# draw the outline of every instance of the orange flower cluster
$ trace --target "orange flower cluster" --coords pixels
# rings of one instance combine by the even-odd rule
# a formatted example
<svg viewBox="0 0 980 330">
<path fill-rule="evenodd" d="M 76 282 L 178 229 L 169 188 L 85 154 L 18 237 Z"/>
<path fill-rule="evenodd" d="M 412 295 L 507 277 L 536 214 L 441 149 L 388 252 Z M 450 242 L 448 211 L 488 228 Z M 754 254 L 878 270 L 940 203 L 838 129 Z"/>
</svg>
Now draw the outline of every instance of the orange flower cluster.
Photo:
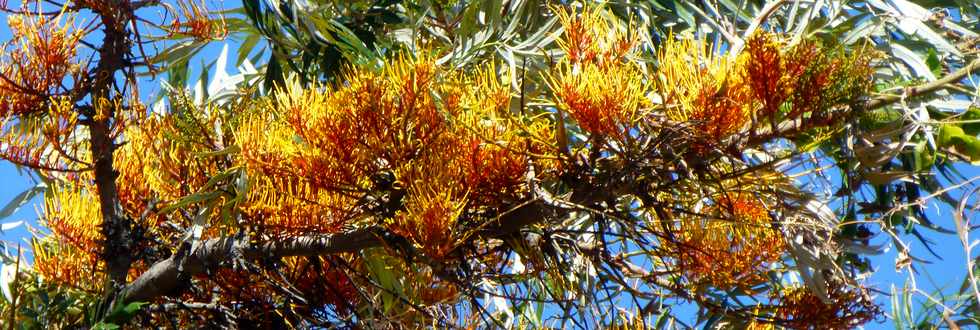
<svg viewBox="0 0 980 330">
<path fill-rule="evenodd" d="M 241 160 L 248 172 L 251 187 L 243 207 L 252 219 L 262 219 L 259 226 L 281 232 L 303 231 L 330 232 L 349 222 L 355 214 L 363 212 L 365 196 L 374 197 L 373 201 L 395 198 L 395 214 L 383 215 L 392 230 L 408 238 L 431 257 L 443 258 L 463 235 L 458 221 L 469 208 L 503 205 L 520 197 L 531 154 L 547 152 L 543 141 L 551 141 L 550 125 L 541 117 L 524 117 L 510 113 L 511 94 L 491 65 L 472 76 L 442 69 L 425 56 L 415 59 L 400 57 L 384 66 L 380 72 L 353 71 L 346 74 L 337 86 L 303 89 L 294 82 L 277 91 L 260 113 L 250 115 L 236 131 L 236 138 L 242 149 Z M 388 187 L 379 187 L 372 178 L 385 173 L 392 175 L 395 181 Z"/>
<path fill-rule="evenodd" d="M 586 63 L 615 64 L 633 53 L 636 41 L 603 17 L 603 11 L 597 8 L 585 10 L 577 16 L 574 12 L 559 8 L 557 14 L 563 28 L 563 36 L 555 41 L 565 53 L 568 63 L 573 64 Z"/>
<path fill-rule="evenodd" d="M 452 84 L 444 94 L 460 99 L 459 105 L 446 107 L 457 110 L 454 133 L 462 143 L 456 146 L 460 152 L 458 160 L 463 177 L 463 187 L 469 191 L 469 197 L 475 204 L 493 207 L 501 206 L 513 200 L 524 182 L 529 162 L 534 161 L 540 169 L 550 165 L 532 155 L 543 156 L 550 153 L 546 141 L 553 141 L 552 124 L 540 118 L 528 118 L 526 123 L 510 113 L 511 94 L 507 85 L 503 85 L 493 65 L 477 71 L 475 75 Z M 466 86 L 466 90 L 460 91 L 462 86 Z"/>
<path fill-rule="evenodd" d="M 95 187 L 87 183 L 91 180 L 90 174 L 84 174 L 75 180 L 74 184 L 52 187 L 44 197 L 44 204 L 41 216 L 41 224 L 50 229 L 51 233 L 43 238 L 32 242 L 34 254 L 34 269 L 47 281 L 75 288 L 93 292 L 100 290 L 103 282 L 102 273 L 104 265 L 101 259 L 103 237 L 101 232 L 102 216 Z M 139 261 L 130 270 L 129 279 L 133 281 L 147 266 Z"/>
<path fill-rule="evenodd" d="M 564 33 L 558 43 L 567 56 L 559 62 L 557 74 L 549 79 L 549 85 L 555 95 L 558 105 L 572 116 L 584 130 L 594 135 L 607 136 L 622 140 L 628 133 L 640 110 L 649 106 L 650 102 L 646 97 L 648 88 L 637 65 L 626 60 L 634 50 L 635 41 L 627 37 L 623 31 L 618 31 L 613 24 L 603 19 L 601 10 L 590 10 L 577 15 L 564 11 L 559 11 L 559 16 L 564 28 Z"/>
<path fill-rule="evenodd" d="M 295 287 L 308 301 L 310 308 L 319 308 L 326 305 L 332 306 L 341 315 L 348 315 L 355 311 L 351 308 L 361 300 L 358 290 L 351 278 L 341 268 L 333 266 L 334 262 L 342 261 L 336 256 L 317 256 L 315 260 L 305 257 L 294 257 L 284 258 L 282 262 L 289 271 L 285 275 Z"/>
<path fill-rule="evenodd" d="M 238 304 L 249 312 L 243 313 L 253 317 L 260 314 L 274 310 L 274 306 L 281 306 L 285 302 L 268 292 L 278 290 L 274 287 L 284 284 L 278 281 L 283 280 L 290 284 L 290 288 L 302 294 L 306 301 L 302 306 L 292 305 L 288 308 L 304 308 L 317 309 L 330 305 L 340 314 L 348 314 L 352 312 L 351 308 L 360 298 L 357 289 L 351 279 L 339 268 L 332 266 L 331 259 L 342 257 L 334 256 L 320 256 L 316 257 L 287 257 L 282 259 L 281 274 L 259 273 L 247 270 L 239 270 L 224 268 L 220 269 L 212 276 L 197 276 L 199 280 L 206 286 L 221 294 L 221 299 Z M 190 299 L 201 299 L 206 301 L 212 299 L 212 290 L 205 290 L 201 295 Z"/>
<path fill-rule="evenodd" d="M 0 135 L 0 157 L 19 165 L 27 166 L 45 171 L 70 171 L 78 169 L 89 161 L 87 142 L 84 135 L 78 133 L 78 114 L 74 111 L 73 104 L 68 97 L 54 97 L 47 104 L 47 108 L 43 116 L 28 116 L 8 117 L 0 123 L 3 131 Z"/>
<path fill-rule="evenodd" d="M 718 198 L 716 204 L 708 210 L 709 218 L 694 219 L 681 222 L 679 228 L 680 235 L 676 253 L 678 267 L 693 284 L 707 284 L 720 289 L 730 289 L 734 288 L 747 289 L 766 280 L 767 268 L 772 264 L 779 261 L 785 251 L 785 243 L 781 233 L 772 227 L 770 218 L 764 206 L 757 197 L 747 193 L 727 193 Z"/>
<path fill-rule="evenodd" d="M 216 40 L 224 39 L 228 33 L 224 17 L 220 15 L 216 18 L 212 18 L 204 0 L 199 3 L 191 2 L 194 0 L 181 0 L 177 1 L 178 8 L 175 9 L 166 4 L 163 4 L 174 17 L 174 19 L 169 28 L 170 35 L 179 35 L 191 37 L 199 41 Z"/>
<path fill-rule="evenodd" d="M 778 325 L 791 329 L 852 329 L 879 316 L 880 312 L 875 304 L 858 291 L 838 286 L 830 286 L 829 295 L 830 303 L 826 303 L 804 287 L 792 287 L 774 293 L 775 311 L 773 317 Z"/>
<path fill-rule="evenodd" d="M 260 176 L 251 180 L 248 195 L 248 202 L 243 206 L 248 219 L 252 222 L 259 222 L 263 230 L 275 234 L 302 233 L 306 232 L 327 233 L 337 232 L 347 219 L 351 219 L 355 214 L 356 199 L 344 193 L 321 189 L 317 189 L 308 182 L 300 178 L 289 178 Z"/>
<path fill-rule="evenodd" d="M 62 87 L 80 71 L 80 67 L 75 61 L 77 46 L 85 31 L 76 29 L 74 15 L 65 12 L 55 16 L 26 14 L 8 15 L 8 22 L 13 38 L 3 46 L 3 54 L 0 60 L 0 157 L 15 163 L 47 171 L 64 171 L 77 169 L 87 156 L 79 149 L 85 146 L 84 137 L 74 134 L 78 119 L 73 107 L 73 101 Z"/>
<path fill-rule="evenodd" d="M 809 47 L 803 47 L 797 48 L 806 52 L 798 54 L 805 56 L 789 58 L 782 53 L 782 49 L 785 45 L 770 34 L 760 33 L 751 38 L 747 42 L 744 77 L 756 99 L 761 103 L 760 116 L 772 122 L 783 104 L 792 94 L 792 82 L 800 77 L 807 58 L 811 58 L 818 55 L 815 48 Z"/>
<path fill-rule="evenodd" d="M 33 269 L 47 282 L 89 292 L 98 292 L 101 288 L 102 279 L 101 274 L 104 264 L 97 254 L 89 253 L 80 250 L 68 243 L 46 239 L 32 241 L 32 250 L 34 254 L 34 262 Z"/>
<path fill-rule="evenodd" d="M 732 135 L 767 124 L 774 126 L 785 120 L 808 119 L 807 127 L 825 126 L 832 117 L 827 114 L 836 107 L 846 106 L 869 91 L 870 83 L 872 53 L 861 48 L 851 53 L 812 42 L 803 42 L 790 46 L 775 34 L 759 33 L 748 39 L 746 50 L 734 57 L 717 54 L 703 41 L 669 39 L 658 53 L 660 60 L 658 85 L 667 107 L 668 119 L 691 124 L 691 132 L 696 136 L 700 136 L 705 143 L 694 147 L 704 149 L 716 145 Z"/>
<path fill-rule="evenodd" d="M 437 276 L 429 269 L 424 269 L 414 273 L 412 277 L 408 279 L 407 295 L 414 298 L 419 306 L 435 306 L 456 299 L 460 296 L 461 292 L 454 284 L 448 283 Z M 413 308 L 407 311 L 406 319 L 417 319 L 423 315 Z"/>
<path fill-rule="evenodd" d="M 8 15 L 8 21 L 13 37 L 11 41 L 3 47 L 4 55 L 0 62 L 0 118 L 42 111 L 46 108 L 45 104 L 51 96 L 56 95 L 66 79 L 78 72 L 80 67 L 75 63 L 76 49 L 84 31 L 74 28 L 74 17 L 69 14 L 61 14 L 54 17 L 43 15 Z"/>
<path fill-rule="evenodd" d="M 812 41 L 805 41 L 791 48 L 785 56 L 781 69 L 788 74 L 800 73 L 789 87 L 791 94 L 789 100 L 790 110 L 784 115 L 783 120 L 807 119 L 814 128 L 829 125 L 829 112 L 835 107 L 853 103 L 870 92 L 872 88 L 873 67 L 869 64 L 877 57 L 876 53 L 868 48 L 858 48 L 848 53 L 843 48 L 831 48 Z M 798 68 L 790 63 L 795 63 L 803 68 Z"/>
</svg>

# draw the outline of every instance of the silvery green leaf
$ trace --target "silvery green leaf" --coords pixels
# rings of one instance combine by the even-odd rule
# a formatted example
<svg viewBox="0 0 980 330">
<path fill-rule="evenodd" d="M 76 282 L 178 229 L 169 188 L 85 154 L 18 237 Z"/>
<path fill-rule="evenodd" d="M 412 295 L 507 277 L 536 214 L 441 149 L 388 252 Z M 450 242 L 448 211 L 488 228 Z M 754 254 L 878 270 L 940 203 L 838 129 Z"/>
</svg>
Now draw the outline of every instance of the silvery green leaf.
<svg viewBox="0 0 980 330">
<path fill-rule="evenodd" d="M 846 241 L 844 244 L 844 249 L 852 253 L 867 255 L 881 255 L 887 250 L 886 245 L 882 244 L 878 245 L 865 245 L 858 242 Z"/>
<path fill-rule="evenodd" d="M 936 78 L 922 57 L 909 49 L 897 43 L 891 43 L 892 54 L 901 60 L 913 70 L 915 75 L 930 81 L 936 80 Z"/>
<path fill-rule="evenodd" d="M 815 199 L 811 199 L 805 203 L 805 210 L 809 212 L 823 223 L 827 225 L 833 227 L 837 225 L 838 219 L 836 213 L 826 204 L 819 201 Z"/>
<path fill-rule="evenodd" d="M 47 188 L 43 182 L 22 192 L 17 195 L 5 206 L 0 211 L 0 219 L 6 218 L 17 212 L 22 206 L 27 204 L 32 199 L 40 193 L 44 192 Z"/>
<path fill-rule="evenodd" d="M 17 220 L 19 221 L 8 222 L 0 224 L 0 232 L 3 232 L 11 230 L 20 226 L 23 225 L 24 221 L 22 220 Z"/>
<path fill-rule="evenodd" d="M 831 304 L 829 297 L 825 279 L 822 274 L 822 270 L 827 268 L 825 255 L 822 256 L 818 250 L 808 248 L 802 244 L 802 240 L 790 240 L 787 246 L 789 251 L 795 262 L 797 271 L 808 289 L 825 303 Z M 833 267 L 832 260 L 829 266 Z"/>
<path fill-rule="evenodd" d="M 3 263 L 0 267 L 0 291 L 2 291 L 3 297 L 9 302 L 13 302 L 13 295 L 11 289 L 11 285 L 15 279 L 18 270 L 16 263 Z"/>
<path fill-rule="evenodd" d="M 936 99 L 925 104 L 932 106 L 941 110 L 946 110 L 951 112 L 958 113 L 965 111 L 975 104 L 973 101 L 964 99 Z M 924 112 L 926 117 L 924 122 L 928 121 L 928 113 L 925 109 L 925 107 L 921 107 L 922 111 L 919 112 Z"/>
<path fill-rule="evenodd" d="M 525 266 L 519 253 L 514 253 L 513 256 L 511 267 L 511 272 L 514 274 L 523 274 L 526 270 L 526 266 Z"/>
<path fill-rule="evenodd" d="M 888 0 L 892 7 L 896 9 L 903 16 L 919 20 L 925 20 L 929 18 L 932 14 L 930 11 L 916 4 L 906 0 Z"/>
<path fill-rule="evenodd" d="M 877 17 L 872 17 L 859 21 L 853 28 L 848 30 L 844 36 L 842 42 L 844 44 L 852 44 L 864 38 L 879 35 L 885 32 L 884 31 L 885 21 Z"/>
<path fill-rule="evenodd" d="M 911 35 L 915 35 L 930 43 L 940 51 L 958 56 L 962 55 L 958 49 L 930 27 L 918 19 L 905 18 L 900 20 L 899 27 L 905 32 Z"/>
</svg>

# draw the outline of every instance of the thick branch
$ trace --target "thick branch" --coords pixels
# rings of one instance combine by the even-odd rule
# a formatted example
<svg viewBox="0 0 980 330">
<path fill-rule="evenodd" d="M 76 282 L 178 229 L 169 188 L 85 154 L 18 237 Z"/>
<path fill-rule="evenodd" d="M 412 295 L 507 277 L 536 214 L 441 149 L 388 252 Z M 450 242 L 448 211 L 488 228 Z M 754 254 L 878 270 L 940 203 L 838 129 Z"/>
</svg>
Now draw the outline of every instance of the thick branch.
<svg viewBox="0 0 980 330">
<path fill-rule="evenodd" d="M 952 73 L 937 80 L 927 83 L 907 88 L 904 97 L 912 97 L 926 94 L 946 88 L 950 85 L 956 83 L 962 79 L 975 72 L 980 70 L 980 59 L 976 59 L 962 68 Z M 875 109 L 900 101 L 904 95 L 883 95 L 868 101 L 865 105 L 865 109 Z"/>
<path fill-rule="evenodd" d="M 169 258 L 155 264 L 121 292 L 115 303 L 127 303 L 137 301 L 147 301 L 160 296 L 176 293 L 182 282 L 194 275 L 201 274 L 218 267 L 227 266 L 221 264 L 233 259 L 236 255 L 246 259 L 254 260 L 292 256 L 304 256 L 325 255 L 349 252 L 357 252 L 364 249 L 383 245 L 383 230 L 379 228 L 370 228 L 344 233 L 290 237 L 268 242 L 248 243 L 237 248 L 235 244 L 243 244 L 239 238 L 222 238 L 206 240 L 195 249 L 186 253 L 179 251 Z M 478 230 L 475 236 L 482 238 L 503 238 L 514 234 L 527 227 L 548 219 L 557 219 L 567 216 L 572 209 L 558 205 L 555 197 L 539 189 L 534 195 L 542 195 L 501 214 L 497 219 L 489 222 Z M 567 198 L 567 203 L 575 205 L 591 205 L 594 201 L 605 200 L 608 196 L 608 192 L 580 182 L 571 182 L 572 192 Z"/>
<path fill-rule="evenodd" d="M 381 229 L 364 229 L 346 233 L 306 236 L 289 237 L 269 242 L 252 243 L 236 249 L 235 245 L 237 241 L 235 238 L 222 238 L 207 240 L 201 243 L 199 247 L 185 255 L 178 253 L 165 260 L 158 262 L 123 290 L 120 295 L 123 303 L 138 301 L 147 301 L 160 296 L 171 294 L 179 287 L 182 281 L 194 275 L 222 266 L 222 262 L 231 260 L 234 255 L 239 254 L 244 258 L 253 260 L 291 256 L 303 256 L 324 255 L 349 252 L 356 252 L 366 248 L 382 246 Z M 478 236 L 488 238 L 496 238 L 510 235 L 532 224 L 548 219 L 563 216 L 568 211 L 535 199 L 499 216 L 498 220 L 490 223 L 479 231 Z M 584 203 L 595 199 L 596 192 L 573 194 L 571 200 Z"/>
<path fill-rule="evenodd" d="M 323 255 L 357 251 L 367 248 L 382 245 L 377 231 L 367 230 L 360 230 L 351 232 L 327 235 L 290 237 L 275 241 L 253 244 L 243 247 L 236 251 L 236 238 L 222 238 L 206 240 L 195 250 L 184 256 L 177 254 L 155 264 L 120 293 L 125 302 L 146 301 L 156 297 L 169 294 L 179 287 L 181 280 L 217 267 L 224 261 L 229 261 L 234 254 L 241 253 L 242 257 L 252 260 L 276 257 Z"/>
<path fill-rule="evenodd" d="M 129 48 L 129 36 L 125 26 L 125 17 L 132 16 L 132 11 L 120 1 L 113 1 L 110 12 L 99 12 L 99 17 L 104 27 L 104 39 L 99 51 L 100 57 L 90 89 L 95 111 L 88 122 L 90 137 L 90 151 L 94 159 L 93 167 L 103 220 L 101 231 L 104 238 L 102 257 L 106 264 L 106 268 L 113 288 L 121 288 L 124 284 L 133 258 L 131 254 L 132 244 L 130 221 L 125 217 L 118 199 L 118 194 L 115 180 L 117 175 L 113 163 L 113 154 L 115 147 L 111 134 L 111 129 L 114 109 L 97 103 L 101 100 L 111 100 L 115 74 L 126 67 L 125 61 Z"/>
</svg>

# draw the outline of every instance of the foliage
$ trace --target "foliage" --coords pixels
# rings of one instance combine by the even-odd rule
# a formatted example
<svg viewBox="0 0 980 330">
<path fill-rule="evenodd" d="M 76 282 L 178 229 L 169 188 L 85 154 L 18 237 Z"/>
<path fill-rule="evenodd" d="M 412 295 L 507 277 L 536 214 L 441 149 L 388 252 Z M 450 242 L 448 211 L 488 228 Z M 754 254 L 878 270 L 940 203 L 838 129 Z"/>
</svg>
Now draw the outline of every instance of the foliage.
<svg viewBox="0 0 980 330">
<path fill-rule="evenodd" d="M 972 81 L 979 66 L 978 5 L 966 1 L 814 2 L 792 1 L 665 1 L 596 3 L 520 1 L 242 1 L 242 8 L 218 10 L 208 1 L 90 1 L 3 3 L 13 35 L 0 62 L 0 157 L 30 170 L 41 183 L 0 212 L 25 205 L 36 192 L 44 195 L 30 253 L 5 254 L 0 285 L 5 290 L 0 312 L 5 326 L 112 328 L 129 325 L 181 327 L 388 327 L 852 328 L 888 317 L 898 326 L 976 326 L 977 280 L 974 275 L 970 215 L 976 178 L 958 174 L 980 158 L 980 90 Z M 916 284 L 915 270 L 928 269 L 928 257 L 912 248 L 952 244 L 929 237 L 955 236 L 969 257 L 960 292 L 931 293 Z M 909 283 L 886 296 L 871 281 L 880 253 L 897 250 L 896 268 L 907 272 Z M 228 48 L 209 67 L 188 66 L 209 43 L 236 40 L 238 75 L 227 74 Z M 139 94 L 154 82 L 163 88 L 155 98 Z M 937 208 L 941 219 L 927 216 L 927 207 Z"/>
</svg>

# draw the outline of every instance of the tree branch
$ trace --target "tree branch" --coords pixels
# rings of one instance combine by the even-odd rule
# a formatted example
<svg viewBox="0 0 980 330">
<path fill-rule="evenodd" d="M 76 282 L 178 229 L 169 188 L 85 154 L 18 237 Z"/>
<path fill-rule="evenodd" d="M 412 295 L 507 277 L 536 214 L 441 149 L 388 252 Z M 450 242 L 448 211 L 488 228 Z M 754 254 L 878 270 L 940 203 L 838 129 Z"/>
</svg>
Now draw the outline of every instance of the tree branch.
<svg viewBox="0 0 980 330">
<path fill-rule="evenodd" d="M 230 260 L 232 255 L 240 252 L 242 257 L 253 260 L 270 257 L 300 256 L 323 255 L 357 251 L 371 247 L 380 246 L 382 242 L 378 230 L 359 230 L 351 232 L 335 234 L 291 237 L 269 242 L 251 244 L 236 250 L 236 238 L 220 238 L 203 241 L 201 245 L 187 255 L 177 253 L 166 259 L 155 264 L 120 293 L 124 303 L 147 300 L 172 293 L 179 286 L 182 279 L 205 272 L 219 266 L 223 261 Z"/>
<path fill-rule="evenodd" d="M 138 278 L 122 290 L 116 303 L 128 303 L 138 301 L 147 301 L 157 297 L 175 293 L 184 279 L 222 266 L 222 262 L 230 260 L 237 254 L 246 259 L 254 260 L 292 256 L 310 256 L 354 252 L 383 245 L 382 232 L 381 228 L 370 228 L 344 233 L 290 237 L 268 242 L 251 243 L 241 247 L 236 247 L 236 243 L 241 244 L 240 240 L 231 237 L 211 239 L 202 242 L 198 248 L 183 254 L 179 251 L 167 259 L 157 262 Z M 558 209 L 541 201 L 534 201 L 522 205 L 507 213 L 478 232 L 479 237 L 501 237 L 512 234 L 530 224 L 561 214 Z"/>
<path fill-rule="evenodd" d="M 242 242 L 242 239 L 229 237 L 205 240 L 193 251 L 178 251 L 168 258 L 153 265 L 137 279 L 125 287 L 112 304 L 151 300 L 157 297 L 176 293 L 182 282 L 190 277 L 222 266 L 223 262 L 231 260 L 236 256 L 252 260 L 293 256 L 311 256 L 355 252 L 368 248 L 382 246 L 384 233 L 382 228 L 375 227 L 343 233 L 289 237 L 267 242 Z M 572 209 L 563 206 L 557 198 L 540 189 L 534 189 L 536 197 L 500 214 L 497 218 L 476 229 L 474 236 L 484 238 L 503 238 L 514 234 L 527 227 L 548 219 L 558 219 L 568 215 Z M 567 197 L 567 203 L 578 205 L 588 205 L 608 198 L 609 192 L 584 183 L 572 180 L 568 183 L 572 191 Z"/>
<path fill-rule="evenodd" d="M 94 74 L 95 78 L 91 86 L 91 99 L 95 111 L 87 124 L 90 134 L 90 151 L 92 155 L 95 180 L 103 220 L 101 231 L 105 239 L 101 258 L 105 261 L 107 271 L 113 290 L 121 288 L 125 285 L 127 275 L 133 259 L 132 252 L 131 221 L 126 218 L 119 202 L 116 181 L 117 173 L 113 164 L 114 141 L 111 135 L 115 109 L 97 103 L 106 100 L 112 100 L 114 96 L 112 91 L 115 74 L 126 67 L 125 61 L 130 47 L 129 35 L 124 23 L 127 17 L 133 16 L 132 9 L 124 5 L 122 1 L 114 1 L 109 4 L 110 11 L 97 13 L 104 27 L 104 39 L 99 51 L 99 61 Z"/>
<path fill-rule="evenodd" d="M 976 59 L 962 68 L 939 79 L 931 82 L 907 88 L 904 97 L 912 97 L 930 93 L 938 90 L 947 88 L 950 85 L 955 83 L 980 69 L 980 59 Z M 872 110 L 900 101 L 904 95 L 883 95 L 868 101 L 865 105 L 865 109 Z"/>
</svg>

